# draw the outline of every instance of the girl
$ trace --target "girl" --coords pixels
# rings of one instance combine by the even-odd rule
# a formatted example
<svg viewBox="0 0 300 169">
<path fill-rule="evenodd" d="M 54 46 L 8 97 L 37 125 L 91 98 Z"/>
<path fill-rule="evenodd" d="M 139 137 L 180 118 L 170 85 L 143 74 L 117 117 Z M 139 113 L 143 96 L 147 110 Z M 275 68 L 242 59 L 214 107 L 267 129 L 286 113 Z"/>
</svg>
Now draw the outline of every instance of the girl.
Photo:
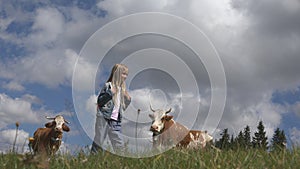
<svg viewBox="0 0 300 169">
<path fill-rule="evenodd" d="M 91 150 L 95 154 L 103 144 L 104 139 L 108 135 L 111 142 L 113 148 L 115 152 L 124 151 L 124 145 L 121 131 L 121 127 L 122 115 L 130 103 L 131 102 L 131 98 L 128 93 L 126 89 L 126 85 L 125 81 L 127 77 L 128 73 L 128 68 L 123 64 L 115 64 L 112 69 L 109 77 L 107 81 L 101 90 L 97 100 L 97 114 L 95 128 L 95 135 Z"/>
</svg>

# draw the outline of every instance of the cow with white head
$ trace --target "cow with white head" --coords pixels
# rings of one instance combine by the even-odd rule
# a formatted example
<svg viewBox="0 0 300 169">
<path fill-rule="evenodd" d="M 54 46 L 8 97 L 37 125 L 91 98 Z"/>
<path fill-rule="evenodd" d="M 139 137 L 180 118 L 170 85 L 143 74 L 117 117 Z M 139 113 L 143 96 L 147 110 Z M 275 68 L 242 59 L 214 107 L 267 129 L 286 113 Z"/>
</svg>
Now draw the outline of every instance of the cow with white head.
<svg viewBox="0 0 300 169">
<path fill-rule="evenodd" d="M 150 129 L 153 133 L 153 145 L 155 148 L 160 147 L 170 146 L 174 146 L 186 148 L 196 148 L 198 147 L 203 148 L 205 147 L 207 142 L 209 142 L 214 138 L 208 134 L 207 131 L 194 130 L 190 130 L 186 127 L 183 125 L 179 123 L 174 121 L 172 115 L 168 115 L 168 113 L 170 113 L 172 109 L 170 107 L 170 109 L 166 111 L 161 109 L 155 110 L 150 106 L 150 108 L 153 113 L 148 115 L 152 119 L 152 123 Z"/>
<path fill-rule="evenodd" d="M 68 126 L 65 124 L 69 124 L 69 122 L 65 120 L 63 116 L 59 115 L 57 115 L 57 116 L 53 118 L 46 116 L 46 119 L 51 120 L 52 120 L 52 121 L 45 124 L 45 127 L 50 128 L 54 128 L 54 130 L 58 133 L 62 133 L 64 131 L 68 132 L 70 130 Z"/>
<path fill-rule="evenodd" d="M 63 116 L 59 115 L 58 114 L 55 118 L 47 117 L 46 118 L 52 121 L 45 124 L 45 128 L 38 128 L 34 133 L 34 137 L 30 139 L 30 144 L 32 145 L 33 151 L 37 154 L 41 154 L 49 156 L 50 155 L 54 155 L 60 147 L 62 139 L 63 131 L 68 132 L 70 131 L 70 128 L 65 124 L 69 124 L 69 122 L 65 120 Z"/>
<path fill-rule="evenodd" d="M 152 120 L 152 124 L 150 128 L 150 132 L 151 131 L 156 135 L 160 134 L 162 130 L 163 130 L 165 126 L 165 122 L 171 120 L 172 118 L 173 117 L 167 114 L 170 112 L 171 112 L 171 107 L 170 109 L 166 111 L 160 109 L 158 110 L 151 109 L 153 108 L 150 106 L 151 110 L 152 110 L 153 114 L 149 114 L 149 116 Z"/>
</svg>

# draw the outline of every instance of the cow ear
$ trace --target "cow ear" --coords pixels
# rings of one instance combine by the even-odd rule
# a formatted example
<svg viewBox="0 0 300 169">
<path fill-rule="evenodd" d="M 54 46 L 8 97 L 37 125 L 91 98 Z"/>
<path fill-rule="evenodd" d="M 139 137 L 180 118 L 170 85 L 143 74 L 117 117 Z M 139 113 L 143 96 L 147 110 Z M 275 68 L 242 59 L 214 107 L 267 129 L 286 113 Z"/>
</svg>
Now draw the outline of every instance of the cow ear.
<svg viewBox="0 0 300 169">
<path fill-rule="evenodd" d="M 153 121 L 154 119 L 154 115 L 153 114 L 149 114 L 149 116 Z"/>
<path fill-rule="evenodd" d="M 68 132 L 70 131 L 70 129 L 67 125 L 63 124 L 62 127 L 63 131 Z"/>
<path fill-rule="evenodd" d="M 168 121 L 172 119 L 174 117 L 171 115 L 167 115 L 163 118 L 167 121 Z"/>
<path fill-rule="evenodd" d="M 49 122 L 45 124 L 45 127 L 50 128 L 52 128 L 54 124 L 53 122 Z"/>
</svg>

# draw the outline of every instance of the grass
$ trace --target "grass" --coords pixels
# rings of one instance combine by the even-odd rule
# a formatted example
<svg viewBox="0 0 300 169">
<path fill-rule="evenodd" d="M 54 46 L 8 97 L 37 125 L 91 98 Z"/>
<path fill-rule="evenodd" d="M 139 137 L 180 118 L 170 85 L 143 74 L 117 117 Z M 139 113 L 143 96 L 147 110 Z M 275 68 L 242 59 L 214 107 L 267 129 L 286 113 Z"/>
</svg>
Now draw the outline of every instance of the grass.
<svg viewBox="0 0 300 169">
<path fill-rule="evenodd" d="M 300 168 L 300 148 L 296 148 L 292 150 L 274 152 L 270 152 L 254 149 L 249 150 L 223 151 L 215 149 L 207 149 L 203 151 L 199 150 L 182 150 L 172 149 L 164 153 L 148 158 L 129 158 L 117 156 L 109 153 L 100 153 L 96 155 L 87 155 L 84 153 L 79 153 L 75 156 L 65 155 L 57 155 L 43 164 L 39 162 L 28 162 L 24 161 L 24 156 L 19 155 L 12 153 L 0 155 L 0 168 L 4 169 L 23 168 L 49 168 L 76 169 L 92 169 L 101 168 L 113 169 L 117 168 L 132 169 L 138 168 L 146 169 L 144 168 L 154 169 L 158 168 L 187 169 L 193 168 L 197 169 L 202 168 L 230 169 L 237 168 L 251 168 L 255 169 L 262 168 L 275 168 L 273 169 L 282 168 Z"/>
</svg>

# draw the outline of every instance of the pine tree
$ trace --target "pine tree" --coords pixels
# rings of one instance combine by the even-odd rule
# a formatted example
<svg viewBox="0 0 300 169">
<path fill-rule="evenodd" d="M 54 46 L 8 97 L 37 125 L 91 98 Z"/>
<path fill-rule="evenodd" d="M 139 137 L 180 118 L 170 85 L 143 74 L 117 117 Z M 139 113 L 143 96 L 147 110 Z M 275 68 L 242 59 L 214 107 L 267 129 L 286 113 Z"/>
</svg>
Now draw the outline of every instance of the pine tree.
<svg viewBox="0 0 300 169">
<path fill-rule="evenodd" d="M 235 140 L 236 140 L 236 141 L 238 148 L 241 148 L 239 149 L 243 148 L 242 149 L 245 148 L 245 142 L 244 135 L 242 131 L 240 131 L 238 135 Z"/>
<path fill-rule="evenodd" d="M 234 138 L 233 133 L 231 136 L 230 143 L 230 147 L 231 149 L 235 149 L 236 147 L 236 142 Z"/>
<path fill-rule="evenodd" d="M 274 133 L 272 139 L 272 143 L 271 147 L 273 151 L 278 150 L 284 150 L 286 147 L 286 137 L 283 130 L 281 130 L 278 128 L 277 128 Z"/>
<path fill-rule="evenodd" d="M 247 150 L 248 149 L 252 147 L 251 138 L 250 131 L 250 127 L 247 125 L 244 129 L 244 134 L 243 132 L 244 138 L 244 146 Z"/>
<path fill-rule="evenodd" d="M 224 129 L 222 133 L 219 135 L 223 136 L 218 140 L 220 141 L 217 141 L 216 146 L 217 147 L 221 149 L 228 149 L 230 146 L 230 141 L 229 143 L 230 137 L 228 133 L 228 128 L 227 128 L 225 129 Z"/>
<path fill-rule="evenodd" d="M 254 149 L 255 148 L 259 148 L 265 150 L 269 149 L 268 148 L 268 141 L 267 141 L 268 139 L 266 135 L 266 132 L 264 130 L 264 126 L 262 121 L 260 121 L 257 127 L 257 129 L 258 131 L 254 133 L 253 142 Z"/>
</svg>

